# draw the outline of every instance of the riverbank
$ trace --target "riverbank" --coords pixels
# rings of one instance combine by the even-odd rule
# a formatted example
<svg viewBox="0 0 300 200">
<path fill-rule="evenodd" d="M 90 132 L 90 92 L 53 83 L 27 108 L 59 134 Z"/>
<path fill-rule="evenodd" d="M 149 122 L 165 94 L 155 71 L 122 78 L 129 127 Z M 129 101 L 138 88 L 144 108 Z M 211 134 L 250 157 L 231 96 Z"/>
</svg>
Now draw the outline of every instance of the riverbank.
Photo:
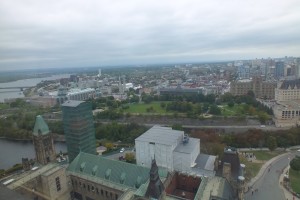
<svg viewBox="0 0 300 200">
<path fill-rule="evenodd" d="M 0 139 L 4 139 L 12 141 L 22 141 L 27 142 L 32 141 L 32 138 L 13 138 L 2 136 L 1 135 Z M 64 135 L 53 134 L 53 138 L 54 142 L 64 142 L 62 143 L 66 142 L 65 139 Z"/>
<path fill-rule="evenodd" d="M 12 167 L 13 166 L 18 163 L 22 163 L 22 158 L 34 159 L 36 156 L 33 143 L 31 140 L 18 140 L 0 139 L 0 169 L 4 169 L 5 170 Z M 67 152 L 67 146 L 65 142 L 54 142 L 55 150 L 57 154 L 61 152 Z"/>
</svg>

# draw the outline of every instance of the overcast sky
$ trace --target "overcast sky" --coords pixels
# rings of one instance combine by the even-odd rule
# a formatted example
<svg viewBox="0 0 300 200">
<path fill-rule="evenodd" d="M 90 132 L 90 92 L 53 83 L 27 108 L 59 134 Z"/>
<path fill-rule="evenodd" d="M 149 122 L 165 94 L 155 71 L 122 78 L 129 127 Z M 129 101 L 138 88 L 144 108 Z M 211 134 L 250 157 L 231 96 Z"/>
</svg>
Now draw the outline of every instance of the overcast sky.
<svg viewBox="0 0 300 200">
<path fill-rule="evenodd" d="M 299 56 L 300 48 L 300 0 L 294 0 L 179 0 L 62 0 L 0 0 L 0 70 L 34 68 L 95 66 L 185 62 L 226 60 L 270 57 Z"/>
</svg>

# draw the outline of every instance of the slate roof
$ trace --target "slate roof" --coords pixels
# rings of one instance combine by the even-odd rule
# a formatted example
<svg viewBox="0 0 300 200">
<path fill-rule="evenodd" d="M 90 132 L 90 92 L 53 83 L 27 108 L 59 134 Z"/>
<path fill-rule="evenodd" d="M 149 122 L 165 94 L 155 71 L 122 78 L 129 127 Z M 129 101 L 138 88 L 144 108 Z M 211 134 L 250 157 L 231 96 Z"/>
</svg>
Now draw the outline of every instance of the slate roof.
<svg viewBox="0 0 300 200">
<path fill-rule="evenodd" d="M 43 135 L 45 135 L 49 133 L 50 133 L 49 127 L 48 126 L 42 117 L 43 116 L 38 115 L 37 117 L 36 115 L 35 127 L 34 125 L 33 134 L 34 135 L 38 136 L 39 134 L 39 133 Z"/>
<path fill-rule="evenodd" d="M 149 180 L 149 176 L 150 168 L 145 167 L 116 160 L 112 160 L 104 157 L 86 153 L 80 152 L 76 158 L 71 162 L 67 169 L 68 172 L 72 172 L 76 174 L 81 174 L 86 175 L 90 177 L 94 177 L 99 178 L 103 180 L 109 181 L 115 184 L 123 185 L 129 188 L 138 188 Z M 162 177 L 167 177 L 167 171 L 159 168 L 159 175 Z"/>
<path fill-rule="evenodd" d="M 292 89 L 300 89 L 300 79 L 295 79 L 297 80 L 284 80 L 281 85 L 280 89 L 284 89 L 286 90 L 290 87 Z"/>
</svg>

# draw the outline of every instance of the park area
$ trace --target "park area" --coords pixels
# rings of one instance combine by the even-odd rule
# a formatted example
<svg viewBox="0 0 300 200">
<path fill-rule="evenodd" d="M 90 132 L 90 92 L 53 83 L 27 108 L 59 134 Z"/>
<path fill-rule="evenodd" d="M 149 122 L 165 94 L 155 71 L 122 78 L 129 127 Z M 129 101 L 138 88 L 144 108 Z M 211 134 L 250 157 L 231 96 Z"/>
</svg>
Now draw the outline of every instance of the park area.
<svg viewBox="0 0 300 200">
<path fill-rule="evenodd" d="M 125 112 L 133 114 L 147 114 L 151 113 L 158 114 L 168 114 L 166 113 L 172 114 L 168 112 L 167 113 L 166 109 L 161 107 L 161 102 L 155 101 L 156 102 L 147 103 L 149 104 L 143 103 L 137 103 L 129 104 L 129 108 L 125 110 Z"/>
<path fill-rule="evenodd" d="M 153 101 L 149 103 L 137 103 L 127 104 L 123 109 L 124 113 L 137 114 L 153 114 L 168 115 L 176 113 L 184 113 L 188 111 L 184 111 L 166 110 L 167 105 L 171 102 L 163 101 L 165 102 L 157 101 Z M 217 106 L 220 110 L 220 115 L 225 117 L 236 116 L 256 115 L 258 114 L 257 109 L 253 107 L 245 104 L 234 104 L 233 106 L 229 106 L 226 104 L 222 104 Z M 208 109 L 204 107 L 208 106 L 203 103 L 195 104 L 190 103 L 191 107 L 191 109 L 193 112 L 201 107 L 202 113 L 210 113 L 203 110 Z M 212 105 L 208 105 L 209 107 Z"/>
</svg>

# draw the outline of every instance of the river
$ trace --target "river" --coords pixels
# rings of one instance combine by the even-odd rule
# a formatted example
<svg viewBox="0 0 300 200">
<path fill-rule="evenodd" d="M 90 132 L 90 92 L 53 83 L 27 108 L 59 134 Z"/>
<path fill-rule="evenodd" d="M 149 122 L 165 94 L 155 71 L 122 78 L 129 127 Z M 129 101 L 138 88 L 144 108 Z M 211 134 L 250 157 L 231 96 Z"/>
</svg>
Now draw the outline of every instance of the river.
<svg viewBox="0 0 300 200">
<path fill-rule="evenodd" d="M 0 88 L 7 87 L 18 87 L 27 86 L 32 87 L 30 86 L 35 86 L 42 81 L 49 80 L 55 80 L 63 78 L 67 78 L 70 77 L 70 74 L 62 74 L 58 75 L 53 75 L 48 77 L 38 78 L 25 79 L 11 82 L 1 83 L 0 84 Z M 17 88 L 15 89 L 0 89 L 0 102 L 4 102 L 4 99 L 15 98 L 20 98 L 24 97 L 24 94 L 20 91 L 21 90 Z"/>
<path fill-rule="evenodd" d="M 22 158 L 27 158 L 31 159 L 35 158 L 35 154 L 34 147 L 32 141 L 18 141 L 14 140 L 0 139 L 0 169 L 6 169 L 18 163 L 22 163 Z M 61 150 L 63 152 L 67 152 L 67 148 L 65 143 L 63 142 L 55 142 L 55 149 L 58 154 Z"/>
</svg>

